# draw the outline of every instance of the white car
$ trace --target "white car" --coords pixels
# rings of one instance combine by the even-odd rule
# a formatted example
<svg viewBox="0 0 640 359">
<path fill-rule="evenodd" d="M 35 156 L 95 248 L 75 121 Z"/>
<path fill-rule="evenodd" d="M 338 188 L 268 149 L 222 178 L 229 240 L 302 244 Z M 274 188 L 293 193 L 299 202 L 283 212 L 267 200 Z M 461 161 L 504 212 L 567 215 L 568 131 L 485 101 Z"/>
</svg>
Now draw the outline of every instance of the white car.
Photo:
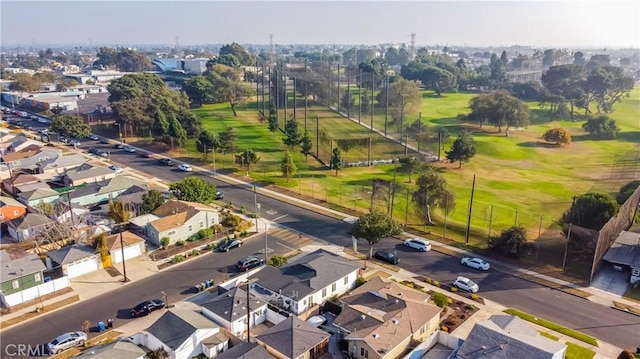
<svg viewBox="0 0 640 359">
<path fill-rule="evenodd" d="M 136 149 L 132 147 L 128 147 L 128 146 L 124 148 L 125 151 L 131 153 L 137 152 L 136 151 Z"/>
<path fill-rule="evenodd" d="M 88 138 L 91 140 L 96 141 L 100 139 L 100 137 L 94 134 L 95 135 L 92 135 Z"/>
<path fill-rule="evenodd" d="M 190 172 L 194 169 L 189 165 L 185 164 L 181 164 L 178 168 L 180 170 L 186 172 Z"/>
<path fill-rule="evenodd" d="M 122 167 L 121 167 L 117 165 L 112 165 L 108 167 L 110 168 L 109 169 L 113 170 L 116 174 L 120 173 L 124 172 L 123 171 Z"/>
<path fill-rule="evenodd" d="M 409 239 L 404 242 L 404 245 L 411 248 L 424 252 L 432 250 L 431 249 L 431 245 L 429 241 L 424 240 L 417 238 L 412 238 L 414 239 Z"/>
<path fill-rule="evenodd" d="M 54 339 L 46 345 L 50 354 L 57 354 L 67 349 L 78 346 L 84 345 L 87 339 L 86 333 L 78 331 L 79 332 L 71 332 L 63 334 Z"/>
<path fill-rule="evenodd" d="M 465 277 L 460 276 L 453 282 L 453 286 L 459 289 L 473 293 L 477 293 L 479 291 L 479 287 L 476 283 L 469 279 Z"/>
<path fill-rule="evenodd" d="M 465 257 L 461 259 L 461 264 L 477 269 L 481 270 L 486 271 L 490 269 L 490 264 L 482 259 L 475 257 L 473 258 L 469 257 Z"/>
</svg>

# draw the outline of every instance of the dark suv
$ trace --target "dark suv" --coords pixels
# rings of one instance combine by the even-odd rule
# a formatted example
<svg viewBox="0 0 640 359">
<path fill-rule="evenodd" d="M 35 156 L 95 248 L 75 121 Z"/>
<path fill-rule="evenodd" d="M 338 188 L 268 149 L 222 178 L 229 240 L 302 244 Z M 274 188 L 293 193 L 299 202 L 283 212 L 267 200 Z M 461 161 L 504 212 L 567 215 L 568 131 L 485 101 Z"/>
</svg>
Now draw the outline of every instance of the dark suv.
<svg viewBox="0 0 640 359">
<path fill-rule="evenodd" d="M 142 316 L 147 315 L 153 311 L 164 308 L 165 304 L 163 300 L 157 299 L 148 300 L 138 304 L 138 305 L 131 309 L 131 317 L 136 318 Z"/>
<path fill-rule="evenodd" d="M 159 162 L 164 165 L 167 166 L 173 166 L 174 162 L 171 159 L 167 158 L 161 158 L 163 159 L 159 159 Z"/>
<path fill-rule="evenodd" d="M 247 271 L 251 269 L 255 268 L 264 264 L 264 260 L 258 257 L 254 256 L 248 256 L 241 259 L 237 262 L 237 266 L 238 270 L 243 271 Z"/>
</svg>

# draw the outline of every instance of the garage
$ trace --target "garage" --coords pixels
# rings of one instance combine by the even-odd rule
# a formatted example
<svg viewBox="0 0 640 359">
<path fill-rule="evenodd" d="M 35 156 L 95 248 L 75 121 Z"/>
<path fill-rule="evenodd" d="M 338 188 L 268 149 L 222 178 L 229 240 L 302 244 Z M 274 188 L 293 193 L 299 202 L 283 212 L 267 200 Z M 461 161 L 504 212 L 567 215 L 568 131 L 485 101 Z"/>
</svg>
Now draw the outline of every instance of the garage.
<svg viewBox="0 0 640 359">
<path fill-rule="evenodd" d="M 84 258 L 73 263 L 67 264 L 67 274 L 70 279 L 79 276 L 96 271 L 100 268 L 98 257 L 94 255 L 90 257 Z"/>
<path fill-rule="evenodd" d="M 75 244 L 57 250 L 48 252 L 47 267 L 62 267 L 64 273 L 71 279 L 97 270 L 101 268 L 101 263 L 97 254 L 95 254 L 95 249 L 89 245 L 79 244 Z"/>
<path fill-rule="evenodd" d="M 112 263 L 122 263 L 122 249 L 124 246 L 124 257 L 126 261 L 138 257 L 144 253 L 145 246 L 145 242 L 143 238 L 130 231 L 124 231 L 124 232 L 111 235 L 106 238 L 106 244 L 111 256 Z"/>
</svg>

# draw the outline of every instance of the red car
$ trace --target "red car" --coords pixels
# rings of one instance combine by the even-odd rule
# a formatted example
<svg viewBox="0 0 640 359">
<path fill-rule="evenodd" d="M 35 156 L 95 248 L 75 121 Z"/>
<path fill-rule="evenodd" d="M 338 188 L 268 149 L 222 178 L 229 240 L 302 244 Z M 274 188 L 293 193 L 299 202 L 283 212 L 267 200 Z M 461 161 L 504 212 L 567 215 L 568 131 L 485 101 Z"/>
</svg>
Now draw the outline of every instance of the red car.
<svg viewBox="0 0 640 359">
<path fill-rule="evenodd" d="M 139 156 L 143 158 L 152 158 L 152 154 L 148 152 L 141 152 Z"/>
</svg>

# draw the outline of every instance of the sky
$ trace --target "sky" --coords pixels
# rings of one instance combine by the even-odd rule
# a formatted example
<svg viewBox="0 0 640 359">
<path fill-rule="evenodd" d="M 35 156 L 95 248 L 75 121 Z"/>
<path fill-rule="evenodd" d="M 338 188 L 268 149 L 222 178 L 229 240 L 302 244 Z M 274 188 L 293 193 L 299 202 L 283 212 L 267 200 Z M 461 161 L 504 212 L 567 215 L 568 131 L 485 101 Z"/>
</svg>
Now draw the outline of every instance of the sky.
<svg viewBox="0 0 640 359">
<path fill-rule="evenodd" d="M 93 0 L 60 1 L 0 0 L 0 42 L 3 46 L 42 44 L 103 45 L 130 45 L 153 44 L 175 45 L 177 36 L 179 45 L 216 44 L 235 42 L 243 44 L 269 44 L 269 34 L 273 34 L 274 44 L 358 44 L 409 43 L 411 33 L 416 33 L 416 45 L 481 46 L 511 46 L 605 48 L 640 47 L 640 0 L 589 1 L 575 0 L 553 1 L 380 1 L 139 1 L 97 1 Z"/>
</svg>

